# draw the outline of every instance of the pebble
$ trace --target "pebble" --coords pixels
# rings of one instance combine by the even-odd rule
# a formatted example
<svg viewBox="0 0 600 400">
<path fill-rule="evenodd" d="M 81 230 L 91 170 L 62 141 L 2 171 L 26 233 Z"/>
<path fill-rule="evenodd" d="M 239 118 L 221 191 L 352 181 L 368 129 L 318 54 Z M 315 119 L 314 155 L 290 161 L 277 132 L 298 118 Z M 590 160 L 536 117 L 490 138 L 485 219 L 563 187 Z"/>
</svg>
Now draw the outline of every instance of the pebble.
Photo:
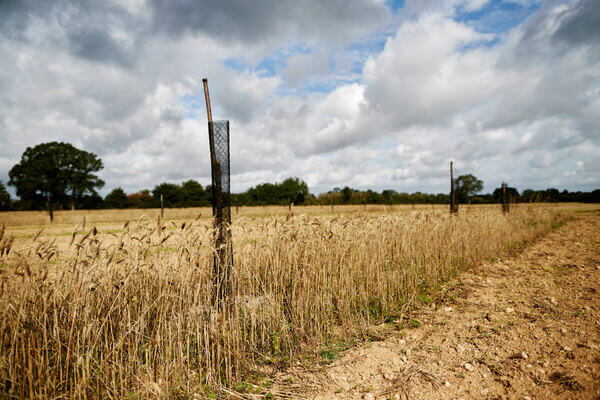
<svg viewBox="0 0 600 400">
<path fill-rule="evenodd" d="M 473 365 L 469 363 L 465 363 L 464 366 L 465 369 L 470 372 L 473 372 L 475 368 L 474 367 Z"/>
<path fill-rule="evenodd" d="M 531 400 L 531 397 L 529 396 L 524 396 L 524 400 Z"/>
<path fill-rule="evenodd" d="M 572 351 L 572 348 L 568 346 L 564 346 L 563 349 L 564 351 L 568 351 L 566 352 Z"/>
<path fill-rule="evenodd" d="M 514 308 L 511 307 L 507 307 L 505 310 L 506 313 L 510 313 L 514 312 Z"/>
<path fill-rule="evenodd" d="M 564 328 L 561 328 L 560 330 L 562 334 L 566 334 L 567 332 L 568 331 Z"/>
<path fill-rule="evenodd" d="M 450 382 L 446 380 L 445 382 L 445 386 L 448 387 L 452 386 L 451 385 Z"/>
<path fill-rule="evenodd" d="M 521 357 L 524 359 L 528 359 L 528 355 L 527 353 L 523 351 L 521 354 Z"/>
<path fill-rule="evenodd" d="M 451 307 L 444 307 L 444 311 L 446 312 L 450 312 L 454 309 Z"/>
<path fill-rule="evenodd" d="M 557 304 L 557 300 L 553 297 L 551 297 L 550 300 L 551 303 L 555 305 Z"/>
<path fill-rule="evenodd" d="M 374 400 L 374 395 L 371 393 L 366 393 L 363 398 L 365 399 L 363 400 Z"/>
<path fill-rule="evenodd" d="M 489 391 L 490 390 L 483 388 L 485 389 L 481 389 L 480 392 L 482 396 L 487 396 L 487 395 Z"/>
<path fill-rule="evenodd" d="M 545 370 L 543 369 L 539 369 L 540 374 L 545 374 Z"/>
<path fill-rule="evenodd" d="M 527 364 L 526 367 L 528 368 L 532 368 L 532 364 Z"/>
</svg>

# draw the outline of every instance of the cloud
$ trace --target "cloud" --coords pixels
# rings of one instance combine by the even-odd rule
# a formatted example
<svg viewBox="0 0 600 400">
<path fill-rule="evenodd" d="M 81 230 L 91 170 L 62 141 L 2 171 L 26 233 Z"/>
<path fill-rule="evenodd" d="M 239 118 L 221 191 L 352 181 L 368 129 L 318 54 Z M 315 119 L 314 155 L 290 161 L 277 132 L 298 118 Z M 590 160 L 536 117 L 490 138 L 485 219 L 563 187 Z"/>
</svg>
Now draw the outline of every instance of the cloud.
<svg viewBox="0 0 600 400">
<path fill-rule="evenodd" d="M 584 0 L 575 3 L 570 7 L 561 13 L 560 27 L 554 32 L 554 39 L 565 42 L 570 45 L 589 45 L 597 50 L 599 44 L 597 39 L 600 35 L 600 8 L 595 0 Z"/>
<path fill-rule="evenodd" d="M 296 87 L 304 81 L 313 77 L 317 79 L 323 75 L 327 76 L 330 71 L 330 63 L 328 55 L 324 52 L 312 52 L 307 54 L 300 53 L 292 55 L 286 62 L 286 66 L 283 72 L 283 76 L 287 84 L 292 87 Z"/>
<path fill-rule="evenodd" d="M 102 29 L 96 28 L 79 28 L 68 33 L 68 38 L 71 51 L 77 56 L 91 61 L 104 63 L 111 62 L 127 67 L 134 61 L 133 49 L 126 45 L 121 44 L 118 40 Z"/>
<path fill-rule="evenodd" d="M 389 13 L 383 2 L 354 0 L 332 0 L 325 2 L 314 0 L 261 0 L 250 2 L 243 0 L 220 1 L 216 0 L 191 1 L 187 0 L 151 0 L 153 12 L 153 27 L 170 35 L 178 36 L 200 32 L 227 42 L 236 42 L 253 43 L 264 41 L 270 41 L 273 36 L 285 38 L 292 41 L 301 40 L 346 40 L 368 32 L 375 25 L 385 21 Z"/>
<path fill-rule="evenodd" d="M 388 40 L 382 53 L 366 62 L 364 73 L 367 87 L 366 96 L 371 108 L 398 128 L 414 125 L 441 123 L 472 104 L 490 96 L 494 89 L 493 70 L 494 56 L 493 52 L 475 50 L 461 51 L 463 47 L 485 41 L 487 36 L 478 33 L 472 29 L 438 14 L 428 14 L 417 20 L 404 23 L 399 29 L 394 37 Z"/>
</svg>

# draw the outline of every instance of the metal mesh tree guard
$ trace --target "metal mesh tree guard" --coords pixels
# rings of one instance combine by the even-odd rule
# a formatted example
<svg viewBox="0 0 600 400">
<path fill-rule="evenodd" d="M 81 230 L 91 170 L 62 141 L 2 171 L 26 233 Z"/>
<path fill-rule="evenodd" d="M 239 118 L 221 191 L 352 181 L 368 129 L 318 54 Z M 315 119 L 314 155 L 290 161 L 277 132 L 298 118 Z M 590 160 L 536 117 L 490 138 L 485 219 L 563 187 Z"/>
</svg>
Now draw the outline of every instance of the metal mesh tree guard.
<svg viewBox="0 0 600 400">
<path fill-rule="evenodd" d="M 229 130 L 229 121 L 208 121 L 211 156 L 212 196 L 212 204 L 214 221 L 215 251 L 213 262 L 214 290 L 214 298 L 218 302 L 230 294 L 231 288 L 233 257 L 233 251 L 231 237 L 231 232 L 229 228 L 231 221 L 230 196 L 230 165 Z"/>
<path fill-rule="evenodd" d="M 220 190 L 221 194 L 220 198 L 213 202 L 213 215 L 216 215 L 215 207 L 222 210 L 222 214 L 223 222 L 227 223 L 231 223 L 230 194 L 230 158 L 229 135 L 229 120 L 221 120 L 219 121 L 213 121 L 215 156 L 216 162 L 220 170 L 220 182 L 218 182 L 217 177 L 214 170 L 212 176 L 212 181 L 213 187 L 220 186 Z"/>
</svg>

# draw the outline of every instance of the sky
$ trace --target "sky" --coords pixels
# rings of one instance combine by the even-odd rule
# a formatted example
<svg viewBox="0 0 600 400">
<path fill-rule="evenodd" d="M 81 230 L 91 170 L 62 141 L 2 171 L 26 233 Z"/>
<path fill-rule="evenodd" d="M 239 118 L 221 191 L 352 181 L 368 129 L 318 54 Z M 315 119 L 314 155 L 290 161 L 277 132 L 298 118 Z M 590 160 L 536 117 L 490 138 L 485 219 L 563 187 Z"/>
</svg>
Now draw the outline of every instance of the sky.
<svg viewBox="0 0 600 400">
<path fill-rule="evenodd" d="M 230 120 L 232 191 L 239 192 L 259 183 L 280 181 L 290 176 L 304 178 L 313 194 L 339 187 L 436 193 L 449 191 L 449 161 L 454 160 L 456 174 L 472 173 L 484 181 L 484 191 L 489 192 L 505 181 L 516 188 L 586 190 L 600 188 L 600 0 L 543 1 L 537 0 L 100 0 L 0 0 L 0 181 L 8 182 L 8 172 L 28 146 L 50 141 L 64 141 L 98 155 L 105 164 L 99 175 L 107 182 L 101 194 L 120 186 L 130 193 L 164 182 L 180 183 L 192 178 L 206 185 L 210 182 L 209 152 L 202 78 L 208 78 L 214 118 Z"/>
</svg>

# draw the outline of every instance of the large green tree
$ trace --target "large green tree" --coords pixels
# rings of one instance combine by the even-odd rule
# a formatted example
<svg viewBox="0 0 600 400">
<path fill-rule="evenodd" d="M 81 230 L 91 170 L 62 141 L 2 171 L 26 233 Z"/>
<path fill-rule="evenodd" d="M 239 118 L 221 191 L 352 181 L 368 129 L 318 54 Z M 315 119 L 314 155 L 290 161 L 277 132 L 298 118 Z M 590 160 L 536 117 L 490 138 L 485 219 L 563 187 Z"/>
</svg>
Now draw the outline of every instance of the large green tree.
<svg viewBox="0 0 600 400">
<path fill-rule="evenodd" d="M 210 197 L 209 193 L 205 190 L 201 184 L 196 181 L 192 180 L 188 180 L 182 184 L 179 190 L 181 206 L 186 207 L 193 207 L 210 206 Z"/>
<path fill-rule="evenodd" d="M 483 181 L 471 174 L 467 174 L 465 175 L 461 175 L 455 180 L 456 194 L 457 198 L 460 203 L 465 203 L 473 196 L 483 190 Z"/>
<path fill-rule="evenodd" d="M 121 187 L 113 189 L 105 198 L 104 201 L 104 207 L 106 208 L 123 209 L 128 207 L 128 201 L 127 196 L 124 190 Z"/>
<path fill-rule="evenodd" d="M 11 206 L 11 200 L 10 195 L 7 191 L 6 188 L 1 180 L 0 181 L 0 211 L 10 210 Z"/>
<path fill-rule="evenodd" d="M 165 208 L 166 207 L 179 207 L 181 202 L 181 197 L 180 188 L 178 185 L 170 183 L 161 183 L 152 190 L 152 194 L 156 203 L 155 206 L 160 207 L 160 198 L 162 193 Z"/>
<path fill-rule="evenodd" d="M 278 191 L 278 184 L 266 183 L 262 183 L 248 189 L 247 193 L 250 199 L 254 205 L 280 204 L 280 197 Z"/>
<path fill-rule="evenodd" d="M 278 184 L 278 191 L 279 201 L 284 204 L 290 201 L 294 202 L 296 204 L 300 204 L 304 203 L 306 197 L 309 193 L 308 185 L 302 180 L 296 177 L 291 179 L 291 177 Z"/>
<path fill-rule="evenodd" d="M 292 178 L 290 177 L 280 183 L 261 183 L 251 188 L 246 192 L 248 201 L 252 204 L 255 205 L 278 204 L 283 205 L 287 204 L 291 201 L 296 204 L 300 204 L 304 203 L 305 199 L 309 194 L 308 186 L 304 181 L 298 178 Z"/>
<path fill-rule="evenodd" d="M 64 208 L 70 205 L 74 206 L 84 195 L 97 195 L 96 189 L 104 186 L 104 181 L 94 174 L 103 168 L 102 162 L 95 154 L 76 148 L 69 143 L 57 142 L 49 142 L 27 148 L 23 154 L 20 162 L 9 171 L 9 184 L 15 187 L 18 195 L 27 208 L 40 208 L 44 206 L 47 196 L 56 207 Z"/>
<path fill-rule="evenodd" d="M 512 202 L 514 201 L 518 201 L 519 197 L 519 193 L 517 189 L 515 188 L 506 186 L 505 190 L 506 196 L 508 201 Z M 501 185 L 500 187 L 495 189 L 492 195 L 496 202 L 501 202 L 503 198 L 503 190 Z M 547 189 L 550 190 L 555 190 L 558 194 L 558 190 L 554 189 Z"/>
</svg>

